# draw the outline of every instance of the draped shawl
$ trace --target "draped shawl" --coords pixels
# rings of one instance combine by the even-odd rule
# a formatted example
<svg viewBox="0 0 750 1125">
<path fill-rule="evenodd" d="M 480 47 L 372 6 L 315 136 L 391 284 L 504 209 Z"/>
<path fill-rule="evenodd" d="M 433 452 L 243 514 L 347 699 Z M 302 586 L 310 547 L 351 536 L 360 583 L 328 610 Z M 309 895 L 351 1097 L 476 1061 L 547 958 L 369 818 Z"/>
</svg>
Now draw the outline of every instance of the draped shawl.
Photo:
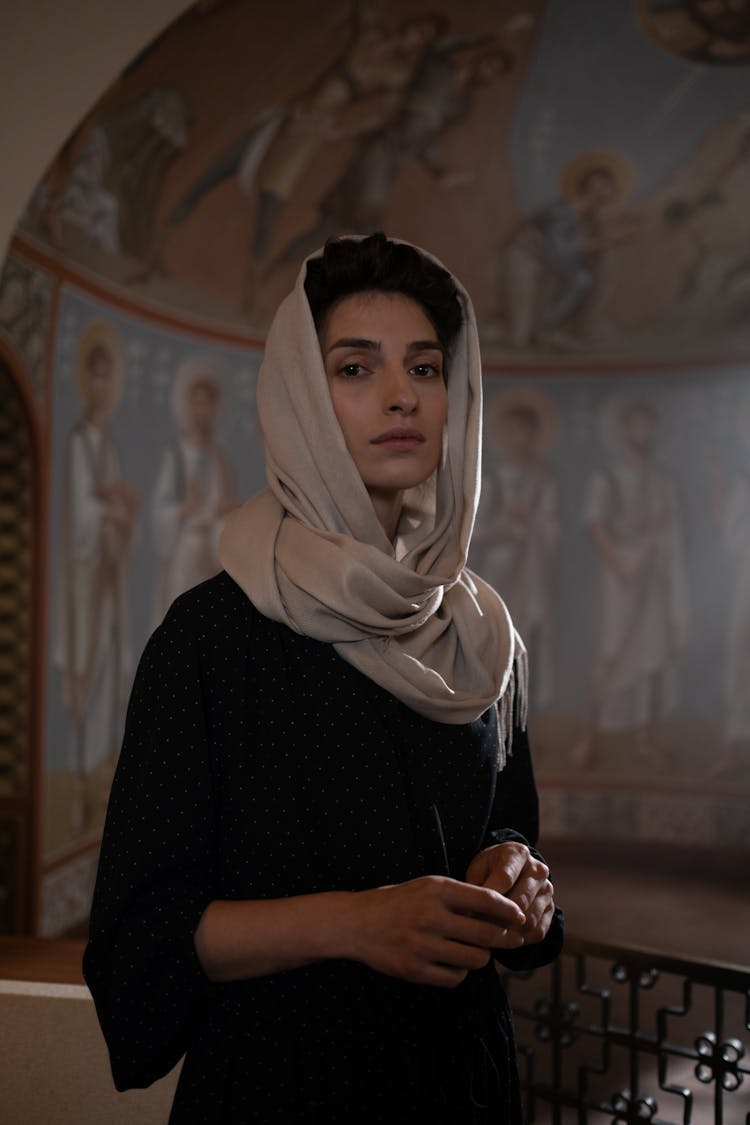
<svg viewBox="0 0 750 1125">
<path fill-rule="evenodd" d="M 318 338 L 304 288 L 305 262 L 290 295 L 281 304 L 271 326 L 258 379 L 257 401 L 266 454 L 267 487 L 229 515 L 220 542 L 220 562 L 261 612 L 297 632 L 334 645 L 338 654 L 419 714 L 444 723 L 468 724 L 499 700 L 503 746 L 517 690 L 521 722 L 525 721 L 525 651 L 499 594 L 465 566 L 479 497 L 481 442 L 481 363 L 474 310 L 466 292 L 456 280 L 464 320 L 447 362 L 448 411 L 440 465 L 429 482 L 407 491 L 393 543 L 387 536 L 347 447 L 332 404 Z"/>
</svg>

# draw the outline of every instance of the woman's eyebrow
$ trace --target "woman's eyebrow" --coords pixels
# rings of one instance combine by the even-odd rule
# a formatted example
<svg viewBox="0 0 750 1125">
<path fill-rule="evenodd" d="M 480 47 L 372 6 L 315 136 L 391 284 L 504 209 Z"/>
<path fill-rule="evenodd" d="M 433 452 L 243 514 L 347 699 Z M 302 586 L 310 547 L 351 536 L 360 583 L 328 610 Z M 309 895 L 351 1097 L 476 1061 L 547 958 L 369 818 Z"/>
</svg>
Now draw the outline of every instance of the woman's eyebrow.
<svg viewBox="0 0 750 1125">
<path fill-rule="evenodd" d="M 352 337 L 345 337 L 334 342 L 327 348 L 327 354 L 338 349 L 351 348 L 376 352 L 382 352 L 382 342 L 366 338 Z M 448 350 L 436 339 L 411 341 L 404 350 L 406 355 L 428 350 L 437 350 L 446 358 Z"/>
<path fill-rule="evenodd" d="M 429 340 L 420 340 L 412 342 L 406 347 L 406 354 L 428 350 L 437 350 L 447 357 L 447 350 L 438 340 L 433 339 Z"/>
<path fill-rule="evenodd" d="M 329 346 L 328 352 L 341 348 L 353 348 L 374 351 L 382 351 L 381 342 L 363 338 L 350 337 L 352 338 L 342 338 Z"/>
</svg>

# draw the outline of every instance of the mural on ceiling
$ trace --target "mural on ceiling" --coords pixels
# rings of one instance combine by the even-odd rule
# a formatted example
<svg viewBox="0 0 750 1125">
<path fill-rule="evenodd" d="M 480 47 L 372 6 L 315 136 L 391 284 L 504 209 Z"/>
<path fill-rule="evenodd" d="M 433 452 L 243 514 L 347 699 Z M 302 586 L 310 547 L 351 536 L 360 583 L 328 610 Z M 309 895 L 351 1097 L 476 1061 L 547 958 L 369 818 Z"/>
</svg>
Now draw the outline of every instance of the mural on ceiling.
<svg viewBox="0 0 750 1125">
<path fill-rule="evenodd" d="M 683 58 L 720 65 L 750 61 L 750 6 L 746 0 L 638 0 L 640 17 L 649 33 L 667 50 Z"/>
<path fill-rule="evenodd" d="M 198 6 L 179 21 L 115 82 L 55 159 L 27 209 L 22 229 L 85 268 L 124 287 L 132 297 L 262 336 L 271 311 L 288 288 L 302 257 L 332 233 L 381 229 L 428 246 L 460 274 L 475 297 L 488 358 L 549 364 L 743 355 L 750 349 L 750 210 L 750 56 L 746 0 L 635 0 L 617 5 L 537 0 L 473 0 L 458 7 L 446 0 L 333 0 L 317 6 L 313 23 L 303 0 L 236 2 Z"/>
<path fill-rule="evenodd" d="M 48 662 L 45 671 L 42 932 L 58 934 L 87 915 L 98 842 L 135 660 L 171 598 L 217 568 L 216 541 L 226 510 L 265 483 L 253 390 L 269 315 L 295 276 L 301 257 L 331 233 L 381 228 L 429 247 L 460 275 L 475 298 L 488 366 L 483 494 L 470 563 L 502 591 L 528 644 L 532 666 L 532 732 L 548 834 L 747 846 L 750 781 L 750 394 L 743 360 L 750 352 L 750 79 L 742 20 L 714 23 L 723 9 L 740 16 L 748 4 L 728 1 L 465 0 L 329 0 L 312 8 L 301 0 L 209 0 L 190 9 L 121 75 L 65 144 L 34 193 L 0 280 L 0 342 L 15 356 L 49 434 Z"/>
</svg>

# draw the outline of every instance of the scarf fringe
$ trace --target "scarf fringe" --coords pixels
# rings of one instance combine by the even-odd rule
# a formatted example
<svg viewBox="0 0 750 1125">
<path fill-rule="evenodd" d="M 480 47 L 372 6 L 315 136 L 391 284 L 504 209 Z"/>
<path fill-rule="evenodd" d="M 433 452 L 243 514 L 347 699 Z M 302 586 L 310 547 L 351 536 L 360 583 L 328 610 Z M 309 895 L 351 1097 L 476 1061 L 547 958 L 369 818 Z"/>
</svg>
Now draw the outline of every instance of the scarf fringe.
<svg viewBox="0 0 750 1125">
<path fill-rule="evenodd" d="M 528 719 L 528 654 L 517 632 L 515 638 L 515 654 L 508 682 L 503 693 L 496 703 L 498 718 L 498 746 L 497 767 L 498 773 L 503 770 L 512 754 L 514 729 L 526 730 Z"/>
</svg>

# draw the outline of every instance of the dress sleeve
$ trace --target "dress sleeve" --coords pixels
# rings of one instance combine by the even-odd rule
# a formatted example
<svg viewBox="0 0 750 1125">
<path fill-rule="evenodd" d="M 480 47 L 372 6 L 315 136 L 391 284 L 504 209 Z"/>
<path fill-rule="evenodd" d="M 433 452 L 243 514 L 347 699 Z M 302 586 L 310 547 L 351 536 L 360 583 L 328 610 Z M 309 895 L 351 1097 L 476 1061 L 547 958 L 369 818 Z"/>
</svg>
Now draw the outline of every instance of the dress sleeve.
<svg viewBox="0 0 750 1125">
<path fill-rule="evenodd" d="M 499 832 L 511 829 L 524 838 L 524 842 L 532 846 L 536 845 L 539 835 L 539 808 L 528 734 L 526 730 L 516 726 L 513 732 L 512 752 L 508 754 L 506 764 L 497 776 L 494 800 L 488 828 L 488 836 L 494 836 Z M 489 839 L 484 846 L 502 842 L 498 839 Z"/>
<path fill-rule="evenodd" d="M 498 774 L 494 802 L 483 846 L 488 847 L 502 843 L 515 841 L 527 844 L 535 858 L 543 859 L 536 847 L 539 835 L 539 807 L 527 730 L 516 727 L 513 737 L 512 751 L 503 770 Z M 564 934 L 562 913 L 558 908 L 543 942 L 515 950 L 496 950 L 494 956 L 503 966 L 514 971 L 526 971 L 553 961 L 561 952 Z"/>
<path fill-rule="evenodd" d="M 201 969 L 192 939 L 204 909 L 214 897 L 216 837 L 214 791 L 198 652 L 176 604 L 147 646 L 138 669 L 130 701 L 123 746 L 110 797 L 92 908 L 89 942 L 84 957 L 84 972 L 108 1047 L 115 1085 L 120 1090 L 148 1085 L 168 1072 L 184 1054 L 204 1002 L 213 988 Z"/>
</svg>

